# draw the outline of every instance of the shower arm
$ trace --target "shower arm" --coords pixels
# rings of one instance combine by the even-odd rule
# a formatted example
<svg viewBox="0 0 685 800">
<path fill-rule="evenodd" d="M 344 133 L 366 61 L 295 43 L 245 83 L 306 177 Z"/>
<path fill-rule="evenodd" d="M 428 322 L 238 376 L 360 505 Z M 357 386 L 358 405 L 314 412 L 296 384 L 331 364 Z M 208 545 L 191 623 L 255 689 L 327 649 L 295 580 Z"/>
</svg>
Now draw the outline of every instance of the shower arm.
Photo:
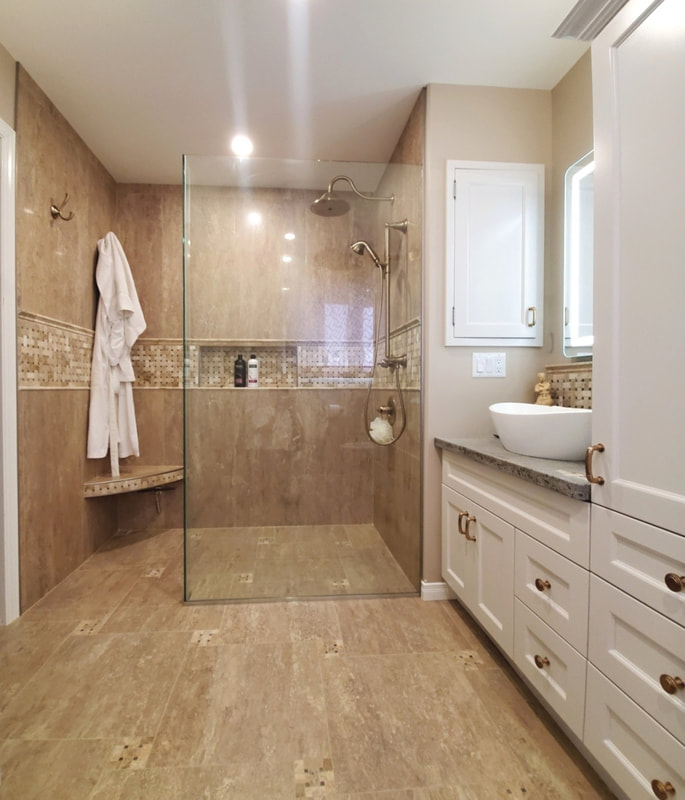
<svg viewBox="0 0 685 800">
<path fill-rule="evenodd" d="M 327 194 L 331 194 L 335 183 L 342 180 L 346 181 L 350 186 L 353 192 L 362 199 L 369 200 L 394 202 L 394 194 L 390 196 L 377 196 L 365 194 L 358 190 L 352 179 L 345 175 L 338 175 L 331 180 L 328 186 Z"/>
</svg>

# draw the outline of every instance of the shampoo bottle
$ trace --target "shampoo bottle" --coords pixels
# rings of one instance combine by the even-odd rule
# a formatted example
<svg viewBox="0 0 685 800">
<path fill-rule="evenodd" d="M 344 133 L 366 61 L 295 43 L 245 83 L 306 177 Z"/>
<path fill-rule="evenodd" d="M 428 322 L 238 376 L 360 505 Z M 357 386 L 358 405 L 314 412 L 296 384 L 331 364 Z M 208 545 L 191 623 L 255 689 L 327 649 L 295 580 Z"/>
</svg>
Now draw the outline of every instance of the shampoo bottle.
<svg viewBox="0 0 685 800">
<path fill-rule="evenodd" d="M 255 354 L 251 354 L 249 361 L 247 363 L 247 384 L 248 388 L 258 388 L 258 375 L 259 365 Z"/>
<path fill-rule="evenodd" d="M 234 364 L 234 386 L 244 388 L 246 384 L 247 364 L 240 353 Z"/>
</svg>

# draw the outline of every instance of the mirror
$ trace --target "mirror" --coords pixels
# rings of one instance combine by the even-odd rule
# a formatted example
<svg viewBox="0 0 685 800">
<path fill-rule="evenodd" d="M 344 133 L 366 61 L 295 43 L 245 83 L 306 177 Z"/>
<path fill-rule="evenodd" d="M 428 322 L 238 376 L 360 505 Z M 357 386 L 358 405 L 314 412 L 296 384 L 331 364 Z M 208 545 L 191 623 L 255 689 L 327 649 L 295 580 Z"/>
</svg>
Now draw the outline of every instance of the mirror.
<svg viewBox="0 0 685 800">
<path fill-rule="evenodd" d="M 592 356 L 593 339 L 593 222 L 594 188 L 594 155 L 591 151 L 568 168 L 564 182 L 565 201 L 564 224 L 564 280 L 563 343 L 564 355 L 568 357 Z"/>
</svg>

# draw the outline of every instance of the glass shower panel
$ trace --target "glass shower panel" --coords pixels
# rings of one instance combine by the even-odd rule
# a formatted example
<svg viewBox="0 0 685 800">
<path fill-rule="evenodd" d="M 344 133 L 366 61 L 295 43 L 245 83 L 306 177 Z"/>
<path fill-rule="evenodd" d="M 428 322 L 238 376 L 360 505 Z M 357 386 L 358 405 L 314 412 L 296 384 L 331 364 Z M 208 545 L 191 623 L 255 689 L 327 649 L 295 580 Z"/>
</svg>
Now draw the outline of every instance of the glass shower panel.
<svg viewBox="0 0 685 800">
<path fill-rule="evenodd" d="M 397 212 L 398 202 L 374 202 L 358 197 L 343 180 L 335 185 L 335 194 L 350 206 L 345 214 L 320 216 L 310 209 L 335 175 L 347 174 L 363 194 L 385 194 L 388 184 L 410 187 L 412 169 L 419 197 L 410 201 L 420 209 L 420 169 L 405 166 L 188 156 L 184 160 L 184 314 L 185 598 L 190 602 L 370 594 L 415 593 L 418 587 L 420 530 L 418 481 L 411 511 L 399 523 L 385 506 L 392 505 L 393 483 L 406 481 L 408 475 L 383 474 L 389 455 L 368 439 L 363 421 L 367 394 L 373 404 L 379 391 L 386 394 L 380 368 L 374 368 L 374 336 L 377 324 L 380 271 L 349 249 L 352 242 L 367 238 L 382 253 L 385 223 Z M 420 279 L 409 280 L 410 245 L 399 237 L 389 247 L 398 278 L 390 296 L 400 336 L 414 343 L 414 363 L 403 371 L 408 411 L 418 429 L 420 390 L 418 378 Z M 253 358 L 258 362 L 258 386 L 236 386 L 235 363 Z M 417 449 L 418 434 L 405 435 L 402 447 Z M 398 322 L 412 303 L 416 305 L 415 319 Z M 406 528 L 393 544 L 389 530 L 398 526 Z M 406 298 L 412 280 L 419 297 Z M 403 461 L 398 441 L 393 456 Z"/>
</svg>

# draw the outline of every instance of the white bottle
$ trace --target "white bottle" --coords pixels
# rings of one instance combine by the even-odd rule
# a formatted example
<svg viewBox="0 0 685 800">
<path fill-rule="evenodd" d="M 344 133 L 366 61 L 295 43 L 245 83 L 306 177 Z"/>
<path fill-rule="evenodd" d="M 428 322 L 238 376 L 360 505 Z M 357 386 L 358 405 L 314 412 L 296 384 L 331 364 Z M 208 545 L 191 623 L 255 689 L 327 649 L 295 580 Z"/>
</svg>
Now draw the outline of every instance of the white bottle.
<svg viewBox="0 0 685 800">
<path fill-rule="evenodd" d="M 247 384 L 248 388 L 258 388 L 258 383 L 259 363 L 255 354 L 251 354 L 247 364 Z"/>
</svg>

